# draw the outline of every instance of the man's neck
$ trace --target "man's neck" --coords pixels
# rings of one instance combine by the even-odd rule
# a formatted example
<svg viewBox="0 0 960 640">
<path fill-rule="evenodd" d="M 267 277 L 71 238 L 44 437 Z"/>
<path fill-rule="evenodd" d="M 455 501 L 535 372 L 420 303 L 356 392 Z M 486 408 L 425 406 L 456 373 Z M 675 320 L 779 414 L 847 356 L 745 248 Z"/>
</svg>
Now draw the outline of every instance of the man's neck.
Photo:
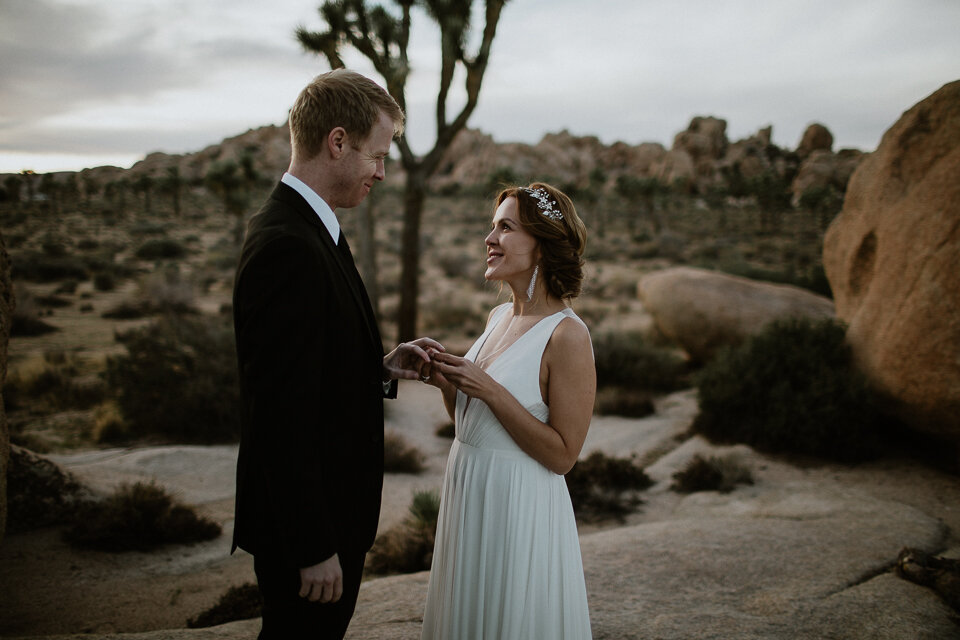
<svg viewBox="0 0 960 640">
<path fill-rule="evenodd" d="M 338 205 L 332 197 L 335 192 L 328 183 L 330 172 L 323 171 L 318 162 L 299 162 L 294 159 L 291 162 L 287 172 L 294 176 L 308 186 L 327 203 L 331 210 L 336 211 Z"/>
</svg>

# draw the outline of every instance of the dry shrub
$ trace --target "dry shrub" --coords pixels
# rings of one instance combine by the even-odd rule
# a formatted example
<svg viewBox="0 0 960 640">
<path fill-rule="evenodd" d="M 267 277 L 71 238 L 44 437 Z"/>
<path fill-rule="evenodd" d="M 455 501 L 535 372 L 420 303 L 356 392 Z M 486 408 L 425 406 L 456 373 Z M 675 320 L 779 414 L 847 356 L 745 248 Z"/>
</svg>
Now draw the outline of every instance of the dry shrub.
<svg viewBox="0 0 960 640">
<path fill-rule="evenodd" d="M 215 626 L 234 621 L 256 618 L 262 616 L 262 601 L 258 586 L 252 582 L 232 587 L 218 600 L 217 604 L 195 617 L 187 620 L 187 628 L 202 628 Z"/>
<path fill-rule="evenodd" d="M 455 428 L 455 424 L 452 422 L 446 422 L 437 427 L 435 431 L 435 435 L 439 437 L 452 439 L 455 438 L 456 433 Z"/>
<path fill-rule="evenodd" d="M 374 545 L 367 557 L 366 570 L 376 574 L 411 573 L 429 570 L 432 560 L 440 501 L 439 494 L 432 491 L 424 491 L 415 493 L 410 509 L 409 515 L 403 523 L 388 530 L 378 536 Z"/>
<path fill-rule="evenodd" d="M 673 474 L 673 482 L 670 489 L 682 493 L 692 493 L 702 491 L 717 491 L 723 493 L 729 493 L 735 489 L 738 484 L 753 485 L 753 479 L 750 470 L 731 457 L 720 457 L 712 456 L 706 459 L 697 454 L 685 468 Z"/>
<path fill-rule="evenodd" d="M 631 459 L 615 458 L 607 456 L 600 452 L 594 452 L 587 458 L 577 462 L 571 471 L 565 477 L 577 519 L 588 522 L 595 522 L 611 519 L 622 521 L 626 515 L 634 511 L 642 502 L 638 493 L 652 485 L 652 481 L 642 469 Z"/>
<path fill-rule="evenodd" d="M 184 544 L 214 539 L 223 532 L 218 524 L 197 515 L 192 508 L 178 503 L 160 487 L 154 484 L 138 482 L 132 485 L 126 484 L 120 486 L 112 495 L 101 501 L 87 504 L 78 509 L 73 523 L 64 533 L 67 542 L 79 547 L 114 552 L 132 551 L 148 551 L 165 544 Z"/>
<path fill-rule="evenodd" d="M 424 455 L 417 448 L 410 445 L 401 434 L 388 430 L 384 435 L 384 472 L 418 474 L 424 470 Z"/>
</svg>

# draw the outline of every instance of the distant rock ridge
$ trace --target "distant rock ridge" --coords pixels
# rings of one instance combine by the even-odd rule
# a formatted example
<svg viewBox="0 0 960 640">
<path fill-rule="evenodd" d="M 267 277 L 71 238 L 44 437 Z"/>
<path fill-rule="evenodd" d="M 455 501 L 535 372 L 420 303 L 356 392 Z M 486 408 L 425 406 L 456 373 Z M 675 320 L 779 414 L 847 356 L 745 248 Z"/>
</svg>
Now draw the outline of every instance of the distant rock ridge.
<svg viewBox="0 0 960 640">
<path fill-rule="evenodd" d="M 825 126 L 816 122 L 808 127 L 794 152 L 771 144 L 772 128 L 766 127 L 744 139 L 732 142 L 726 136 L 727 121 L 711 116 L 693 117 L 687 129 L 677 134 L 670 149 L 652 141 L 633 145 L 622 142 L 605 144 L 595 136 L 576 136 L 565 130 L 546 134 L 538 143 L 496 142 L 491 135 L 475 129 L 462 130 L 444 155 L 437 173 L 429 180 L 432 188 L 440 191 L 489 185 L 499 176 L 511 176 L 523 181 L 530 178 L 550 180 L 566 187 L 614 189 L 618 177 L 653 178 L 670 187 L 695 194 L 704 194 L 771 173 L 790 184 L 795 204 L 807 189 L 833 188 L 842 194 L 848 179 L 865 154 L 854 149 L 832 150 L 833 136 Z M 161 179 L 174 166 L 185 181 L 200 181 L 217 163 L 240 162 L 247 155 L 256 174 L 271 181 L 279 177 L 288 165 L 290 150 L 288 127 L 284 124 L 253 129 L 191 154 L 151 153 L 127 170 L 116 167 L 101 167 L 82 170 L 79 175 L 102 184 L 123 178 L 133 179 L 143 175 Z M 387 183 L 398 187 L 404 184 L 405 175 L 398 163 L 387 169 Z"/>
</svg>

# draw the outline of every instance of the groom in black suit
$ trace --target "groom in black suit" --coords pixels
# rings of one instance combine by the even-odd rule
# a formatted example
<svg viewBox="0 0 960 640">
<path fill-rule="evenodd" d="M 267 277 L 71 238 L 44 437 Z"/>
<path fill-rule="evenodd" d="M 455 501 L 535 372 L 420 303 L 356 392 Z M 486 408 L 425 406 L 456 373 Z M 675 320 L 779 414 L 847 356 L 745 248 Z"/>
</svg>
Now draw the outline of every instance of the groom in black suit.
<svg viewBox="0 0 960 640">
<path fill-rule="evenodd" d="M 252 553 L 264 607 L 260 639 L 343 638 L 355 605 L 365 556 L 374 540 L 378 523 L 383 475 L 383 397 L 396 397 L 396 378 L 415 379 L 429 358 L 425 348 L 443 348 L 427 337 L 401 345 L 385 356 L 371 305 L 334 211 L 359 205 L 376 181 L 384 180 L 384 163 L 394 136 L 403 130 L 403 113 L 389 94 L 367 77 L 341 69 L 318 76 L 302 91 L 289 115 L 292 155 L 289 169 L 259 212 L 250 221 L 236 277 L 233 304 L 243 408 L 233 545 Z"/>
</svg>

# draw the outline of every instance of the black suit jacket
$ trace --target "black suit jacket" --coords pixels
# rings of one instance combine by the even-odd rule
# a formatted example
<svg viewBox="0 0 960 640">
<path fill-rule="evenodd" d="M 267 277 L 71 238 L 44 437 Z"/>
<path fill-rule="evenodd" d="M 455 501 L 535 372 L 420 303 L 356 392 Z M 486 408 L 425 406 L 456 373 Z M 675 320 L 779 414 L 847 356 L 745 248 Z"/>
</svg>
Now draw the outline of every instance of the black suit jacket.
<svg viewBox="0 0 960 640">
<path fill-rule="evenodd" d="M 382 344 L 367 294 L 351 257 L 336 247 L 316 213 L 294 189 L 280 182 L 261 210 L 250 221 L 235 281 L 233 305 L 243 411 L 239 457 L 233 546 L 297 567 L 312 566 L 339 552 L 369 550 L 375 537 L 380 507 L 383 472 L 383 425 Z"/>
</svg>

